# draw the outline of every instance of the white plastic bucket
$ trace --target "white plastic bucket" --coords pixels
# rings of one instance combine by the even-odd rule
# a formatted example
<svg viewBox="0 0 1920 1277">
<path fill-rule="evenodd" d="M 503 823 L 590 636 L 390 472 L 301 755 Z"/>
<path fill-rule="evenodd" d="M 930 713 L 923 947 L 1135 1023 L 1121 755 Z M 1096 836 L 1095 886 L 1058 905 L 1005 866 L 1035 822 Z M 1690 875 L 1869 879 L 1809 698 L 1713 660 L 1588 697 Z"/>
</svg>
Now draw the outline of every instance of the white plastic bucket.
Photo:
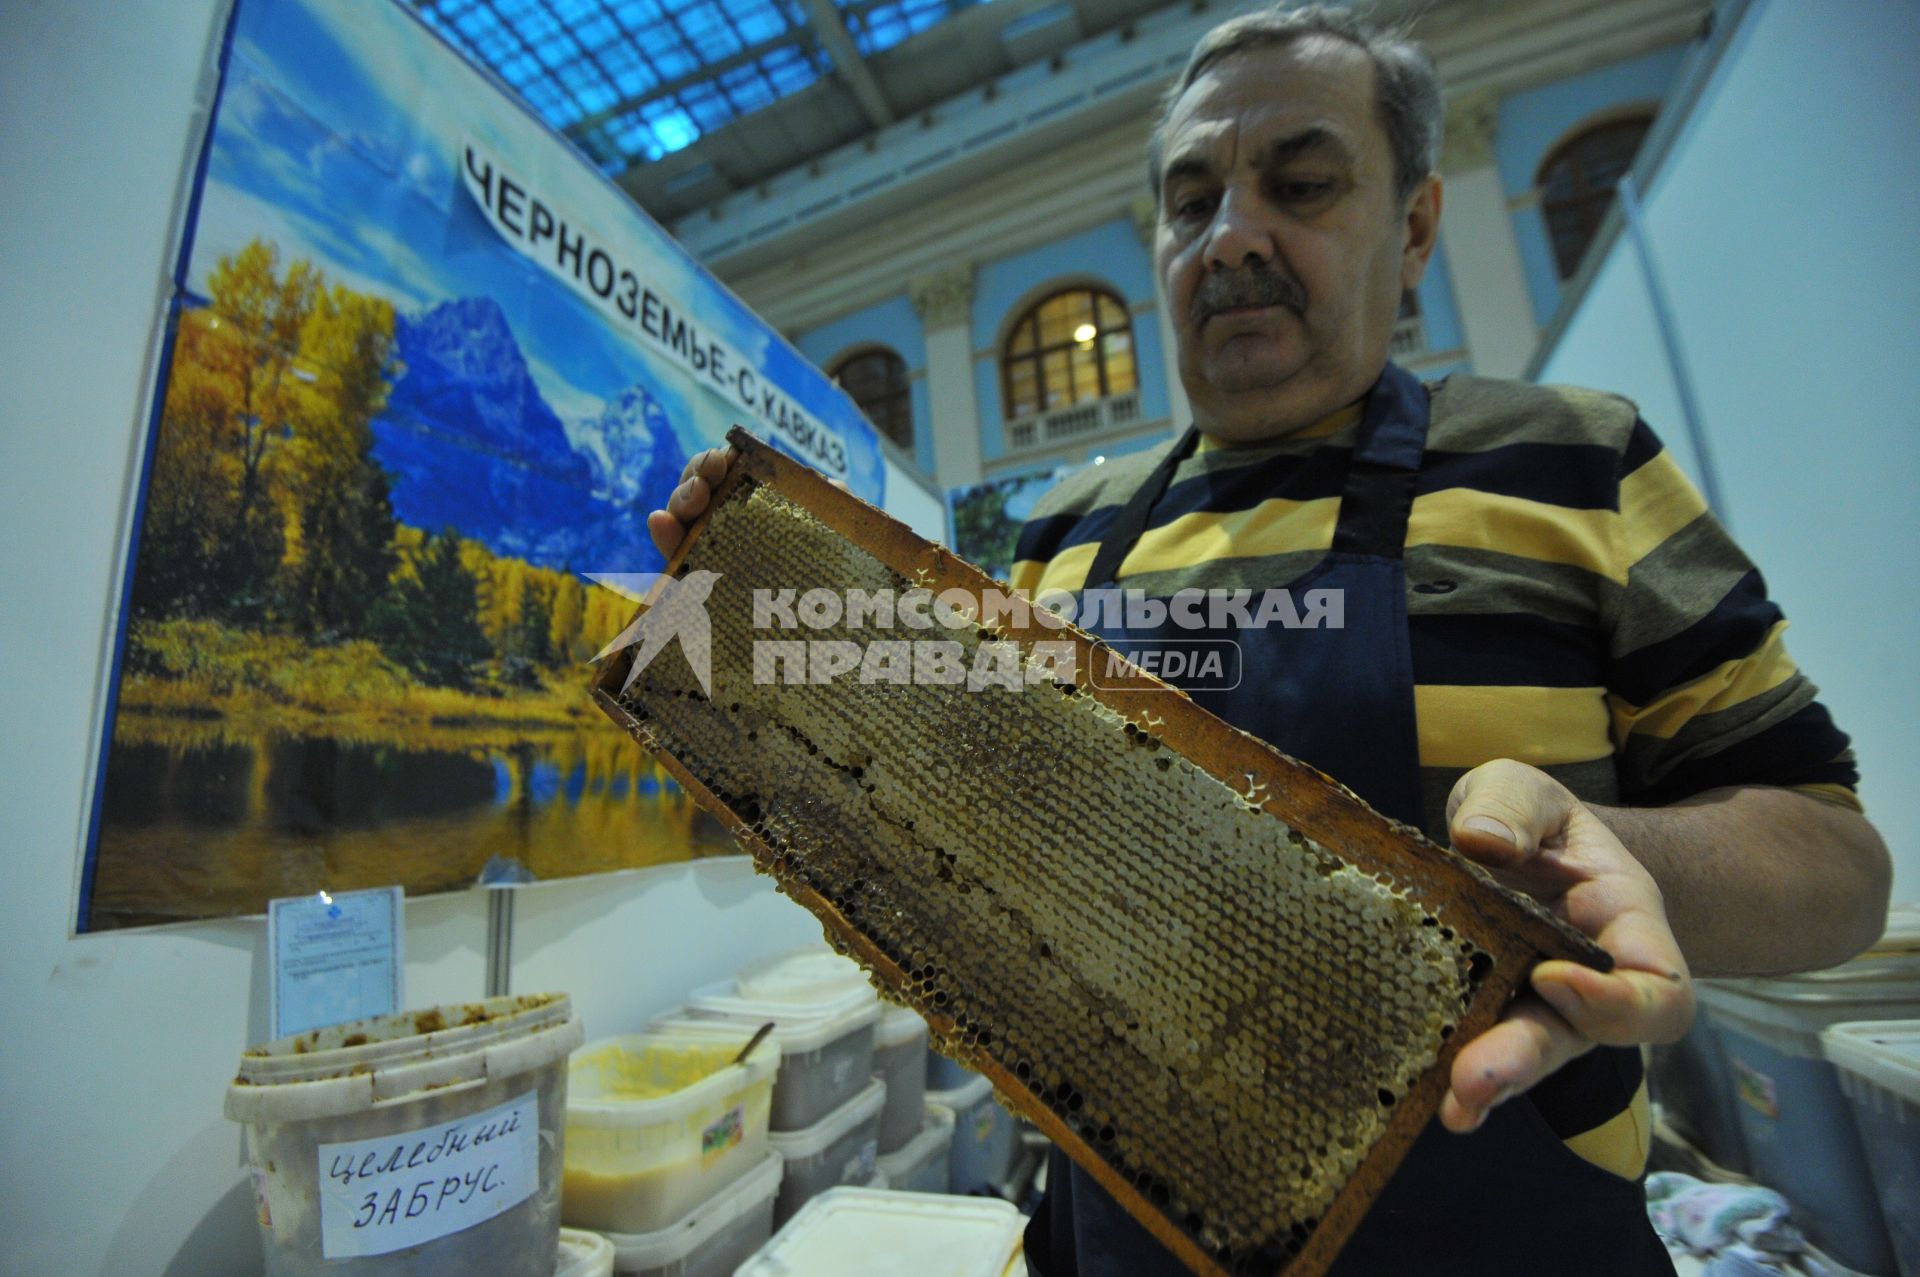
<svg viewBox="0 0 1920 1277">
<path fill-rule="evenodd" d="M 754 1029 L 771 1020 L 782 1055 L 781 1069 L 775 1081 L 769 1127 L 776 1132 L 806 1130 L 860 1091 L 873 1071 L 874 1031 L 882 1016 L 882 1005 L 871 987 L 845 989 L 821 1001 L 785 1000 L 759 1001 L 738 996 L 733 981 L 723 981 L 695 990 L 686 1009 L 651 1021 L 649 1029 L 677 1029 L 716 1021 Z"/>
<path fill-rule="evenodd" d="M 244 1126 L 268 1277 L 361 1277 L 429 1271 L 540 1272 L 554 1264 L 558 1243 L 567 1056 L 584 1038 L 565 994 L 543 994 L 437 1007 L 313 1030 L 247 1050 L 225 1100 L 226 1115 Z"/>
<path fill-rule="evenodd" d="M 1900 1273 L 1920 1277 L 1920 1020 L 1844 1023 L 1828 1029 L 1821 1037 L 1828 1060 L 1836 1067 L 1842 1091 L 1850 1101 Z"/>
<path fill-rule="evenodd" d="M 903 1274 L 938 1274 L 942 1277 L 1001 1277 L 1016 1246 L 1025 1221 L 1011 1204 L 991 1199 L 839 1188 L 814 1197 L 755 1257 L 737 1270 L 736 1277 L 899 1277 Z"/>
<path fill-rule="evenodd" d="M 996 1188 L 1010 1175 L 1017 1152 L 1017 1125 L 1011 1114 L 998 1103 L 988 1078 L 975 1074 L 970 1082 L 950 1091 L 927 1091 L 926 1101 L 953 1111 L 955 1122 L 950 1148 L 950 1192 L 969 1193 L 983 1187 Z"/>
<path fill-rule="evenodd" d="M 743 1063 L 731 1062 L 751 1036 L 737 1029 L 714 1034 L 643 1033 L 599 1041 L 580 1050 L 570 1063 L 564 1189 L 564 1222 L 574 1226 L 621 1233 L 648 1233 L 671 1225 L 764 1159 L 772 1082 L 779 1065 L 778 1047 L 763 1040 Z"/>
<path fill-rule="evenodd" d="M 772 1235 L 774 1200 L 782 1180 L 784 1160 L 778 1153 L 767 1153 L 752 1170 L 686 1217 L 665 1228 L 648 1233 L 608 1235 L 615 1250 L 614 1270 L 622 1277 L 729 1277 L 739 1265 L 757 1251 Z"/>
<path fill-rule="evenodd" d="M 1813 1241 L 1840 1263 L 1860 1272 L 1890 1271 L 1894 1258 L 1864 1151 L 1836 1070 L 1822 1052 L 1821 1031 L 1841 1022 L 1920 1017 L 1920 953 L 1877 951 L 1832 970 L 1789 977 L 1706 982 L 1698 987 L 1699 1002 L 1712 1021 L 1734 1085 L 1737 1111 L 1754 1179 L 1785 1194 L 1793 1203 L 1795 1220 Z"/>
<path fill-rule="evenodd" d="M 882 1018 L 875 1033 L 874 1072 L 887 1086 L 887 1102 L 880 1121 L 879 1144 L 882 1156 L 896 1152 L 916 1136 L 923 1124 L 928 1052 L 928 1025 L 919 1014 L 908 1008 L 889 1008 Z"/>
<path fill-rule="evenodd" d="M 785 1158 L 784 1176 L 776 1205 L 776 1225 L 783 1223 L 814 1196 L 833 1187 L 864 1184 L 877 1172 L 877 1126 L 884 1103 L 884 1082 L 871 1080 L 855 1097 L 807 1130 L 787 1133 L 775 1132 L 769 1136 L 770 1145 Z"/>
<path fill-rule="evenodd" d="M 886 1187 L 899 1191 L 945 1193 L 951 1190 L 950 1152 L 955 1128 L 955 1115 L 944 1106 L 928 1103 L 923 1106 L 924 1123 L 920 1131 L 902 1147 L 891 1153 L 883 1153 L 878 1160 L 878 1173 L 886 1179 Z"/>
<path fill-rule="evenodd" d="M 762 1003 L 774 1002 L 815 1005 L 834 1002 L 849 993 L 867 989 L 869 985 L 866 975 L 855 961 L 825 948 L 809 947 L 762 960 L 742 969 L 734 980 L 734 991 L 739 997 Z"/>
<path fill-rule="evenodd" d="M 611 1277 L 614 1271 L 615 1249 L 608 1239 L 596 1233 L 562 1227 L 559 1236 L 559 1256 L 553 1277 Z"/>
</svg>

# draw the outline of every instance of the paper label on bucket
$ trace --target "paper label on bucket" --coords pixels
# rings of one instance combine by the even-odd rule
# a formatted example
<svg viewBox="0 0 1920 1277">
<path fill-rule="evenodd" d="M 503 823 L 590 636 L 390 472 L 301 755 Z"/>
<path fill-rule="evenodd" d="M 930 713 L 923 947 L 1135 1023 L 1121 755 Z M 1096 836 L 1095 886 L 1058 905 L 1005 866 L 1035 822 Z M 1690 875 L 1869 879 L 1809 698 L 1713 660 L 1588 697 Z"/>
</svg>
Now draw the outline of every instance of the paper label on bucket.
<svg viewBox="0 0 1920 1277">
<path fill-rule="evenodd" d="M 528 1198 L 539 1186 L 539 1126 L 536 1093 L 531 1091 L 501 1106 L 451 1122 L 374 1139 L 319 1145 L 323 1258 L 332 1259 L 379 1255 L 426 1243 L 493 1218 Z"/>
</svg>

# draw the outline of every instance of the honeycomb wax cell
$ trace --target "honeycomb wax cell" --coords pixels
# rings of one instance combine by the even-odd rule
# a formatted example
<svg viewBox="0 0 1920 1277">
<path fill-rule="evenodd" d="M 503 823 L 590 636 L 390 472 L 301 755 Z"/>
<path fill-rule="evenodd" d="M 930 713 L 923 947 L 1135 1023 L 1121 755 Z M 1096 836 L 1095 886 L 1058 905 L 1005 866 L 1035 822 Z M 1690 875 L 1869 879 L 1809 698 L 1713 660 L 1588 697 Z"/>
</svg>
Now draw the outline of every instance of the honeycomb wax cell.
<svg viewBox="0 0 1920 1277">
<path fill-rule="evenodd" d="M 1070 637 L 1091 655 L 1086 636 L 1033 622 L 885 631 L 852 614 L 794 632 L 755 624 L 755 597 L 823 587 L 842 595 L 991 583 L 752 441 L 735 437 L 745 457 L 686 540 L 673 572 L 710 572 L 710 692 L 685 659 L 654 658 L 634 675 L 619 656 L 602 670 L 595 695 L 737 829 L 759 865 L 828 923 L 828 938 L 866 964 L 887 993 L 927 1015 L 941 1049 L 987 1075 L 1196 1271 L 1239 1274 L 1322 1269 L 1438 1103 L 1451 1042 L 1490 1021 L 1537 953 L 1602 961 L 1588 945 L 1460 860 L 1379 816 L 1327 779 L 1227 726 L 1145 674 L 1117 693 L 1041 664 L 1037 642 Z M 770 640 L 849 645 L 932 638 L 957 645 L 959 668 L 1003 667 L 1010 647 L 1018 673 L 999 682 L 896 681 L 849 672 L 797 682 L 766 651 Z"/>
</svg>

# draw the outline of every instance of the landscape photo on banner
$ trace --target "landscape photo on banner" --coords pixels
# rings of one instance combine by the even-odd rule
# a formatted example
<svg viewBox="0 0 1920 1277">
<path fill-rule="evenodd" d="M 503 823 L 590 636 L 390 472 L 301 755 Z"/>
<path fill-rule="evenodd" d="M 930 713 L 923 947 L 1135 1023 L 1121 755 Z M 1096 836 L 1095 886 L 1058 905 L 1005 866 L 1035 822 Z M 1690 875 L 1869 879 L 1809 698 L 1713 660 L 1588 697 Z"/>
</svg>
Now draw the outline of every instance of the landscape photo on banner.
<svg viewBox="0 0 1920 1277">
<path fill-rule="evenodd" d="M 946 502 L 954 552 L 1000 581 L 1009 579 L 1015 562 L 1019 533 L 1040 497 L 1082 466 L 1076 465 L 1041 469 L 947 491 Z"/>
<path fill-rule="evenodd" d="M 495 80 L 468 65 L 397 0 L 239 0 L 220 48 L 221 76 L 188 212 L 142 468 L 80 898 L 80 931 L 261 912 L 275 896 L 398 884 L 412 894 L 651 865 L 733 846 L 634 742 L 608 729 L 586 695 L 590 658 L 625 625 L 635 604 L 599 580 L 660 571 L 644 516 L 664 503 L 688 458 L 740 424 L 879 505 L 885 477 L 876 435 L 849 400 Z"/>
</svg>

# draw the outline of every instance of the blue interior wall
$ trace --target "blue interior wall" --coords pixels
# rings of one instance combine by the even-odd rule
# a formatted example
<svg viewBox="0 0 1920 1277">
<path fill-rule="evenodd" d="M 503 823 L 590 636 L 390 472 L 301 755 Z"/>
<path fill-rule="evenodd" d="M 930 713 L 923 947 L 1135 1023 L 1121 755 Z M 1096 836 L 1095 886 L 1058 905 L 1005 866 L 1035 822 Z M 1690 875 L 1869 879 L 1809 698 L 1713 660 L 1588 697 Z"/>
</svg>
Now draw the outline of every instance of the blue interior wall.
<svg viewBox="0 0 1920 1277">
<path fill-rule="evenodd" d="M 1920 898 L 1920 787 L 1912 783 L 1920 729 L 1912 709 L 1916 667 L 1912 636 L 1920 625 L 1920 507 L 1912 493 L 1920 467 L 1920 434 L 1912 426 L 1920 369 L 1912 355 L 1913 318 L 1920 313 L 1920 265 L 1911 249 L 1914 208 L 1920 207 L 1920 152 L 1912 145 L 1920 98 L 1910 52 L 1920 46 L 1920 7 L 1877 0 L 1755 0 L 1646 194 L 1644 230 L 1678 340 L 1671 363 L 1654 334 L 1652 305 L 1632 240 L 1622 235 L 1561 334 L 1541 375 L 1629 394 L 1677 452 L 1685 435 L 1672 370 L 1685 369 L 1733 529 L 1792 622 L 1787 644 L 1858 751 L 1864 803 L 1895 854 L 1895 900 Z M 1750 198 L 1755 174 L 1792 174 L 1781 198 Z"/>
<path fill-rule="evenodd" d="M 1131 309 L 1155 305 L 1151 253 L 1138 237 L 1130 217 L 1122 216 L 1056 241 L 982 265 L 976 272 L 972 310 L 972 335 L 983 458 L 990 462 L 1004 455 L 1002 423 L 1004 418 L 998 346 L 1001 329 L 1021 302 L 1033 300 L 1046 281 L 1076 282 L 1094 278 L 1113 288 Z M 1149 420 L 1169 413 L 1162 344 L 1157 321 L 1151 310 L 1131 315 L 1143 414 Z"/>
<path fill-rule="evenodd" d="M 1550 149 L 1583 121 L 1603 111 L 1632 104 L 1662 101 L 1673 84 L 1691 45 L 1681 44 L 1508 97 L 1500 103 L 1494 148 L 1496 164 L 1505 193 L 1512 199 L 1532 191 L 1536 171 Z M 1512 221 L 1537 323 L 1546 324 L 1560 303 L 1561 287 L 1543 214 L 1536 205 L 1515 210 Z"/>
<path fill-rule="evenodd" d="M 1444 351 L 1464 346 L 1464 334 L 1458 315 L 1450 274 L 1442 246 L 1436 246 L 1417 292 L 1421 309 L 1429 351 Z"/>
<path fill-rule="evenodd" d="M 904 293 L 837 319 L 794 337 L 794 345 L 812 362 L 823 369 L 835 358 L 854 347 L 871 344 L 885 346 L 900 354 L 909 373 L 915 464 L 930 476 L 934 467 L 931 408 L 925 378 L 927 360 L 923 324 Z"/>
</svg>

